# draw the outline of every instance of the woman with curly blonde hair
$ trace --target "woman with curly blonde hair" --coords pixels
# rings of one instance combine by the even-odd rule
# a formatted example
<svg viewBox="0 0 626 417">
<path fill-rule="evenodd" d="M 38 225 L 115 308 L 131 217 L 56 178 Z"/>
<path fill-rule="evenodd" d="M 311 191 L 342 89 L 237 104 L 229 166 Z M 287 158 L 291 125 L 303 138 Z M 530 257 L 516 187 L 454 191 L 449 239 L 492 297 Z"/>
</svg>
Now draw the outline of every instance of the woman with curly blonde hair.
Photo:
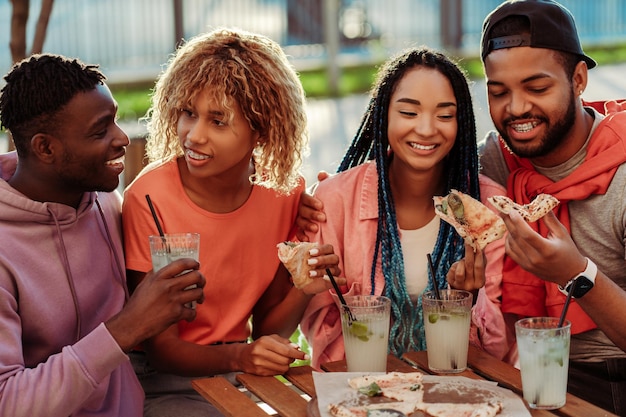
<svg viewBox="0 0 626 417">
<path fill-rule="evenodd" d="M 303 157 L 308 146 L 308 134 L 304 104 L 304 93 L 298 77 L 279 45 L 266 37 L 241 31 L 220 30 L 194 37 L 171 59 L 168 67 L 157 82 L 148 119 L 147 157 L 152 161 L 182 156 L 184 150 L 178 137 L 177 129 L 180 113 L 203 93 L 223 109 L 225 120 L 232 122 L 235 104 L 239 105 L 243 115 L 251 127 L 262 139 L 255 144 L 254 158 L 257 174 L 251 182 L 288 193 L 296 188 Z"/>
<path fill-rule="evenodd" d="M 143 344 L 140 351 L 131 355 L 146 393 L 145 416 L 186 415 L 220 415 L 195 392 L 190 385 L 191 378 L 241 371 L 260 375 L 282 374 L 294 360 L 305 358 L 305 354 L 288 341 L 314 292 L 329 285 L 320 277 L 302 289 L 293 288 L 287 272 L 278 260 L 276 244 L 292 238 L 299 199 L 305 184 L 299 172 L 308 141 L 303 90 L 297 75 L 279 45 L 264 36 L 233 29 L 219 29 L 193 38 L 179 48 L 156 84 L 148 117 L 147 153 L 150 163 L 124 192 L 123 222 L 128 283 L 132 286 L 140 282 L 152 266 L 148 237 L 159 233 L 147 200 L 148 195 L 164 233 L 200 232 L 200 269 L 207 280 L 204 303 L 196 305 L 196 318 L 190 322 L 181 322 Z M 338 259 L 328 244 L 311 254 L 317 260 L 315 276 L 322 277 L 327 266 L 336 270 Z"/>
</svg>

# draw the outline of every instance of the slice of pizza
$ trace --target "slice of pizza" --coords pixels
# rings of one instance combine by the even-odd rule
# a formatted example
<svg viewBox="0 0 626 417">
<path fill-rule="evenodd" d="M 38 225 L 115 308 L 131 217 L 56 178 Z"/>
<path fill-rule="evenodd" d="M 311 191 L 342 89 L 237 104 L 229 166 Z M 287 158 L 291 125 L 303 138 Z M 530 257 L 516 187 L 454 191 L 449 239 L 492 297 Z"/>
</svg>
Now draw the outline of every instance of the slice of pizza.
<svg viewBox="0 0 626 417">
<path fill-rule="evenodd" d="M 292 278 L 295 288 L 301 288 L 312 282 L 314 280 L 309 275 L 309 273 L 312 268 L 308 264 L 310 250 L 318 246 L 318 243 L 312 242 L 282 242 L 277 245 L 278 251 L 278 258 L 285 266 Z"/>
<path fill-rule="evenodd" d="M 423 399 L 423 387 L 422 380 L 423 374 L 419 372 L 406 373 L 398 372 L 388 372 L 390 373 L 359 376 L 348 380 L 349 386 L 361 394 L 356 402 L 351 400 L 329 405 L 329 413 L 335 417 L 365 417 L 374 410 L 394 410 L 409 415 L 417 410 Z"/>
<path fill-rule="evenodd" d="M 352 378 L 349 382 L 349 385 L 360 392 L 368 394 L 379 389 L 379 395 L 398 401 L 416 404 L 422 401 L 424 396 L 422 380 L 423 374 L 419 372 L 407 373 L 395 372 L 391 372 L 383 375 L 372 375 Z"/>
<path fill-rule="evenodd" d="M 494 417 L 502 411 L 503 406 L 501 402 L 497 401 L 489 401 L 491 402 L 477 403 L 423 403 L 420 409 L 422 411 L 433 417 Z"/>
<path fill-rule="evenodd" d="M 382 402 L 380 403 L 375 403 L 367 405 L 329 404 L 329 413 L 334 417 L 369 417 L 373 415 L 378 415 L 382 416 L 384 410 L 390 410 L 397 411 L 408 416 L 418 410 L 414 406 L 403 402 Z M 374 413 L 374 411 L 379 409 L 380 413 Z M 388 417 L 392 415 L 391 413 L 387 413 Z"/>
<path fill-rule="evenodd" d="M 452 189 L 448 196 L 437 196 L 433 197 L 436 214 L 454 227 L 459 235 L 464 238 L 465 242 L 471 245 L 475 250 L 482 249 L 489 243 L 503 237 L 506 231 L 505 225 L 502 219 L 490 209 L 479 201 L 464 193 Z"/>
<path fill-rule="evenodd" d="M 516 203 L 508 197 L 504 196 L 493 196 L 488 198 L 491 204 L 498 210 L 503 213 L 507 214 L 512 211 L 516 211 L 528 222 L 535 222 L 552 210 L 560 203 L 558 199 L 551 195 L 547 194 L 539 194 L 529 203 L 524 205 Z"/>
</svg>

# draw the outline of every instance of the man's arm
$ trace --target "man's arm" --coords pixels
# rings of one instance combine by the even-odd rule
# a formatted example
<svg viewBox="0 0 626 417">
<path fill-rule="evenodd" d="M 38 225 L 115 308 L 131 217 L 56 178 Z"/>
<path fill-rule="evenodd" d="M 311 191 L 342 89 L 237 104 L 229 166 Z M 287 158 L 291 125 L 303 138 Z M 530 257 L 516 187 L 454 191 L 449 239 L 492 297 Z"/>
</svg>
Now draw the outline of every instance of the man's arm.
<svg viewBox="0 0 626 417">
<path fill-rule="evenodd" d="M 545 238 L 532 230 L 519 214 L 513 211 L 508 215 L 502 215 L 507 226 L 508 232 L 505 243 L 506 253 L 524 269 L 542 279 L 563 286 L 571 279 L 585 270 L 587 261 L 579 251 L 565 227 L 561 224 L 553 213 L 549 212 L 542 220 L 550 231 L 549 236 Z M 598 271 L 593 288 L 587 293 L 576 301 L 606 335 L 621 349 L 626 351 L 626 293 L 608 277 L 603 272 Z"/>
</svg>

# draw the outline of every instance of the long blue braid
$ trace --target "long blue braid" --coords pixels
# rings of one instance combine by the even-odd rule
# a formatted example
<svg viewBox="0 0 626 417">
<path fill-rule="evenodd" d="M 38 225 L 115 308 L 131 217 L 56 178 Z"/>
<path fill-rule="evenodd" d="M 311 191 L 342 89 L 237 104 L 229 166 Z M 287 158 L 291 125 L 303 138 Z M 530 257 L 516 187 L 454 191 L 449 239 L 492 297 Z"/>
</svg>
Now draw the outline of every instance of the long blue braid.
<svg viewBox="0 0 626 417">
<path fill-rule="evenodd" d="M 375 291 L 375 276 L 379 260 L 385 280 L 384 294 L 392 300 L 392 325 L 390 329 L 390 351 L 397 357 L 410 350 L 425 350 L 425 341 L 420 296 L 415 304 L 411 300 L 407 290 L 403 256 L 388 172 L 393 155 L 389 151 L 389 144 L 387 135 L 389 103 L 395 87 L 409 69 L 419 66 L 435 69 L 447 77 L 451 83 L 457 103 L 457 116 L 458 130 L 455 143 L 445 162 L 447 192 L 456 189 L 479 199 L 478 162 L 475 121 L 471 96 L 466 75 L 455 63 L 442 54 L 427 48 L 419 48 L 408 50 L 386 63 L 380 71 L 373 87 L 369 104 L 354 138 L 338 168 L 338 173 L 357 166 L 368 160 L 375 160 L 378 174 L 378 223 L 375 250 L 371 268 L 372 291 Z M 430 277 L 426 290 L 433 290 L 433 280 L 439 288 L 446 288 L 446 274 L 452 264 L 464 256 L 463 240 L 449 224 L 440 220 L 439 233 L 432 254 L 436 270 L 436 277 Z"/>
</svg>

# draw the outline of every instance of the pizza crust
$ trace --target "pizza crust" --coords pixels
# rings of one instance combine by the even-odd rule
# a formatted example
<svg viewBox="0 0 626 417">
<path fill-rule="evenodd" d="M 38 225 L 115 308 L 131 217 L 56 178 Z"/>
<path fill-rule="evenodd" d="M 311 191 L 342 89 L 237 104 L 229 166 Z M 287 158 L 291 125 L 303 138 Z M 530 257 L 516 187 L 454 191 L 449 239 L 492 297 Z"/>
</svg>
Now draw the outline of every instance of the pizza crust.
<svg viewBox="0 0 626 417">
<path fill-rule="evenodd" d="M 314 248 L 320 246 L 315 242 L 282 242 L 277 245 L 278 251 L 278 258 L 284 265 L 290 274 L 292 278 L 294 286 L 299 289 L 307 285 L 313 281 L 309 274 L 311 267 L 308 263 L 308 259 L 310 258 L 309 251 Z"/>
<path fill-rule="evenodd" d="M 528 222 L 535 222 L 551 211 L 560 203 L 558 199 L 551 195 L 547 194 L 539 194 L 529 203 L 524 205 L 516 203 L 508 197 L 504 196 L 494 196 L 487 198 L 496 209 L 505 214 L 508 214 L 512 211 L 516 211 Z"/>
<path fill-rule="evenodd" d="M 437 196 L 433 197 L 436 214 L 443 220 L 452 225 L 460 236 L 470 245 L 476 250 L 482 249 L 489 243 L 503 237 L 506 231 L 506 227 L 503 221 L 500 217 L 481 202 L 466 194 L 453 189 L 447 196 Z M 459 211 L 450 206 L 450 201 L 461 201 L 462 207 Z"/>
</svg>

